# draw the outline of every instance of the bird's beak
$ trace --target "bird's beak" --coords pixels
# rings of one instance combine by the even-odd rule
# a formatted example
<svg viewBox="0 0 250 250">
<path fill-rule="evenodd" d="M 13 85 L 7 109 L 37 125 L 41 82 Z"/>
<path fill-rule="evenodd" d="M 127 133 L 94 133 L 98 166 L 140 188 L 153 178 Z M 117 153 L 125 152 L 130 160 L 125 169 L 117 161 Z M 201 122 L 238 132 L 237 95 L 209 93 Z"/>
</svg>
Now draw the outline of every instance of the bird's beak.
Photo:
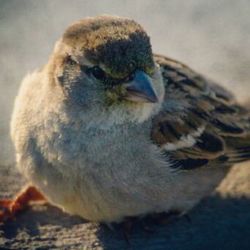
<svg viewBox="0 0 250 250">
<path fill-rule="evenodd" d="M 158 102 L 158 98 L 152 86 L 152 82 L 150 78 L 145 72 L 141 71 L 136 71 L 135 74 L 134 79 L 128 83 L 125 84 L 126 89 L 127 93 L 126 94 L 125 99 L 135 102 L 145 102 L 154 103 Z"/>
</svg>

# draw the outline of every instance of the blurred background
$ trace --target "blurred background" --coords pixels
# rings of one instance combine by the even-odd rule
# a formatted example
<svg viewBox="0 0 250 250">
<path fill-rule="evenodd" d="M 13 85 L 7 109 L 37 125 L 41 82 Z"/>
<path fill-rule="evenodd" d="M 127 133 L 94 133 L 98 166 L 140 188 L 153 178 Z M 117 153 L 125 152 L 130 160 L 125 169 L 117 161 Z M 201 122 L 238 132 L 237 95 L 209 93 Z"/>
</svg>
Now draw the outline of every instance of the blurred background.
<svg viewBox="0 0 250 250">
<path fill-rule="evenodd" d="M 68 25 L 74 21 L 89 16 L 93 16 L 105 13 L 129 17 L 134 19 L 144 26 L 150 35 L 154 52 L 160 53 L 181 61 L 187 64 L 197 71 L 202 73 L 232 90 L 242 102 L 250 96 L 250 0 L 191 0 L 187 1 L 177 0 L 125 0 L 121 1 L 113 0 L 88 1 L 80 0 L 69 1 L 65 0 L 45 0 L 41 1 L 25 0 L 0 0 L 0 136 L 0 165 L 9 165 L 13 163 L 14 157 L 13 151 L 9 136 L 9 123 L 14 100 L 21 81 L 25 74 L 46 63 L 56 41 Z"/>
</svg>

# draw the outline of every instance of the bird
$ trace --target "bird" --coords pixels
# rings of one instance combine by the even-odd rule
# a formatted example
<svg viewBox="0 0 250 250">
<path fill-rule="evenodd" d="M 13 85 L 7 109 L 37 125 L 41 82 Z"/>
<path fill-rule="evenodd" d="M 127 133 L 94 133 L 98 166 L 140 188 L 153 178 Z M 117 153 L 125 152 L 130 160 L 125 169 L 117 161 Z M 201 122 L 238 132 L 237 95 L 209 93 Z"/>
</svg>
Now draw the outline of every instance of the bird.
<svg viewBox="0 0 250 250">
<path fill-rule="evenodd" d="M 16 165 L 20 172 L 31 184 L 14 199 L 0 201 L 2 208 L 0 220 L 9 217 L 24 207 L 30 199 L 39 200 L 45 199 L 70 214 L 77 215 L 89 221 L 105 223 L 120 222 L 131 216 L 143 217 L 149 214 L 173 211 L 188 212 L 205 197 L 215 190 L 233 165 L 250 159 L 250 111 L 239 103 L 231 92 L 182 63 L 164 56 L 153 53 L 150 38 L 142 26 L 132 19 L 118 16 L 101 15 L 96 17 L 88 17 L 71 24 L 56 43 L 53 51 L 46 65 L 25 77 L 16 98 L 11 121 L 11 134 L 16 153 Z"/>
</svg>

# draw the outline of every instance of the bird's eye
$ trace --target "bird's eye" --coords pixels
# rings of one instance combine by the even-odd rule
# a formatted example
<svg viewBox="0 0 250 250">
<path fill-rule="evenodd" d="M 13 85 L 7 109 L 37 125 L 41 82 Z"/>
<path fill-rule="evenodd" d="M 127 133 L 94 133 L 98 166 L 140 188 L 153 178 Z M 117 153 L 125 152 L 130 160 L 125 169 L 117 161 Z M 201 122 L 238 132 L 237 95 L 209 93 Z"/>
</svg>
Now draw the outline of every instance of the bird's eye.
<svg viewBox="0 0 250 250">
<path fill-rule="evenodd" d="M 73 60 L 71 56 L 67 56 L 66 61 L 66 63 L 72 66 L 77 64 L 76 61 Z"/>
<path fill-rule="evenodd" d="M 91 68 L 91 72 L 94 77 L 99 80 L 102 80 L 106 78 L 106 75 L 104 71 L 98 66 L 95 66 Z"/>
</svg>

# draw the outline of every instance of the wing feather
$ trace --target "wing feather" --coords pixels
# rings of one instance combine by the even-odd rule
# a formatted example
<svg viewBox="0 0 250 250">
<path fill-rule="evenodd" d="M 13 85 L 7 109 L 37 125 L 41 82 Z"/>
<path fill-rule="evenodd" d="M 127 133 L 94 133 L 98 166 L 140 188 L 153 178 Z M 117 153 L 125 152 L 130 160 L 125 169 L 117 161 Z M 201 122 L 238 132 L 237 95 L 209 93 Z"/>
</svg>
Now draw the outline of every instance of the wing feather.
<svg viewBox="0 0 250 250">
<path fill-rule="evenodd" d="M 250 115 L 249 111 L 238 105 L 233 95 L 228 91 L 211 81 L 196 73 L 185 65 L 173 60 L 159 55 L 155 55 L 155 61 L 160 65 L 165 86 L 165 97 L 162 109 L 153 119 L 151 134 L 152 139 L 161 149 L 166 156 L 174 162 L 173 167 L 177 167 L 183 169 L 191 169 L 201 167 L 207 165 L 228 165 L 243 161 L 250 159 Z"/>
</svg>

